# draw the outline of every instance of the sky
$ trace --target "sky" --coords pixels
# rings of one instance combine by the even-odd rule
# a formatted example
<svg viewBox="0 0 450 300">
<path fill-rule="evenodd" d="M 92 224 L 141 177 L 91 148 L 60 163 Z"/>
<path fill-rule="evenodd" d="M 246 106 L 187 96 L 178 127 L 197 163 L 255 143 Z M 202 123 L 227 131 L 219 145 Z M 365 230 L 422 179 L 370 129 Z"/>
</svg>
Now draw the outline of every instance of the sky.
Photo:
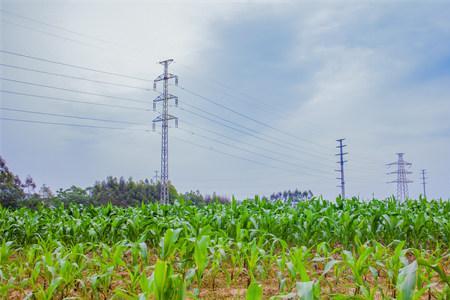
<svg viewBox="0 0 450 300">
<path fill-rule="evenodd" d="M 1 0 L 1 66 L 0 153 L 12 170 L 23 178 L 30 174 L 39 185 L 45 184 L 55 190 L 73 185 L 86 187 L 109 176 L 139 179 L 152 178 L 160 166 L 161 135 L 151 131 L 152 120 L 159 114 L 152 111 L 152 101 L 159 93 L 152 91 L 152 81 L 164 71 L 158 61 L 171 58 L 170 72 L 179 76 L 179 86 L 169 85 L 169 92 L 179 97 L 179 106 L 170 105 L 170 114 L 179 117 L 179 128 L 169 128 L 169 177 L 180 192 L 198 190 L 205 194 L 234 195 L 240 199 L 291 189 L 309 190 L 331 200 L 339 194 L 337 175 L 336 139 L 345 138 L 347 157 L 345 172 L 347 196 L 384 198 L 396 193 L 396 185 L 386 183 L 396 179 L 385 164 L 396 161 L 396 153 L 403 152 L 410 166 L 409 196 L 415 198 L 422 192 L 420 169 L 427 169 L 427 196 L 435 198 L 450 198 L 450 2 L 446 1 L 62 1 L 45 1 Z M 35 122 L 60 123 L 95 127 L 70 126 Z M 66 64 L 81 66 L 85 69 L 71 67 Z"/>
</svg>

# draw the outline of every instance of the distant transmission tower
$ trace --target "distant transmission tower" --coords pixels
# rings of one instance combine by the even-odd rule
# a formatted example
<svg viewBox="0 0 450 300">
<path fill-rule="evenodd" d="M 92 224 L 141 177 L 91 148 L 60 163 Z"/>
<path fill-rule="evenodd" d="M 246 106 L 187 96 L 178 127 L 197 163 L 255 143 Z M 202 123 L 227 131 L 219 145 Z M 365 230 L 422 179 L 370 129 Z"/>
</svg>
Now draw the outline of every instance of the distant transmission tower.
<svg viewBox="0 0 450 300">
<path fill-rule="evenodd" d="M 335 155 L 340 157 L 339 161 L 337 162 L 339 165 L 339 169 L 334 171 L 339 172 L 340 176 L 340 177 L 335 178 L 339 180 L 340 180 L 340 185 L 336 186 L 341 188 L 341 196 L 344 200 L 345 198 L 345 188 L 344 169 L 344 163 L 348 162 L 344 159 L 344 155 L 348 155 L 348 152 L 343 152 L 343 148 L 347 146 L 347 145 L 342 144 L 345 139 L 337 139 L 339 140 L 335 140 L 340 144 L 335 148 L 339 148 L 339 153 Z"/>
<path fill-rule="evenodd" d="M 408 183 L 412 183 L 412 181 L 408 180 L 406 176 L 408 175 L 406 174 L 412 174 L 412 172 L 408 171 L 406 171 L 406 167 L 410 167 L 412 164 L 408 162 L 407 162 L 403 159 L 404 153 L 397 153 L 398 159 L 396 162 L 393 162 L 386 165 L 389 167 L 395 165 L 397 166 L 397 170 L 386 174 L 397 174 L 397 179 L 387 183 L 396 183 L 397 185 L 397 198 L 399 201 L 403 201 L 408 198 Z"/>
<path fill-rule="evenodd" d="M 159 178 L 158 174 L 158 170 L 155 170 L 155 176 L 153 178 L 155 184 L 158 182 Z"/>
<path fill-rule="evenodd" d="M 171 98 L 175 100 L 175 105 L 178 106 L 178 97 L 169 94 L 168 88 L 169 80 L 171 79 L 175 79 L 175 85 L 178 85 L 178 76 L 172 74 L 168 72 L 168 65 L 173 62 L 173 59 L 170 59 L 159 62 L 159 63 L 164 66 L 164 73 L 157 77 L 154 81 L 154 90 L 156 90 L 156 85 L 158 81 L 164 81 L 163 89 L 163 93 L 158 96 L 153 102 L 153 110 L 156 111 L 156 105 L 158 102 L 162 102 L 162 111 L 160 115 L 153 120 L 153 130 L 155 130 L 155 122 L 161 122 L 162 126 L 162 130 L 161 134 L 162 138 L 161 151 L 161 174 L 160 183 L 161 187 L 160 196 L 160 203 L 165 204 L 169 204 L 169 193 L 168 164 L 168 124 L 169 120 L 175 120 L 175 126 L 178 127 L 178 119 L 168 113 L 168 102 Z"/>
<path fill-rule="evenodd" d="M 426 175 L 426 170 L 424 169 L 421 170 L 421 175 L 422 175 L 421 177 L 423 189 L 423 197 L 426 198 L 426 179 L 428 179 L 424 176 Z"/>
</svg>

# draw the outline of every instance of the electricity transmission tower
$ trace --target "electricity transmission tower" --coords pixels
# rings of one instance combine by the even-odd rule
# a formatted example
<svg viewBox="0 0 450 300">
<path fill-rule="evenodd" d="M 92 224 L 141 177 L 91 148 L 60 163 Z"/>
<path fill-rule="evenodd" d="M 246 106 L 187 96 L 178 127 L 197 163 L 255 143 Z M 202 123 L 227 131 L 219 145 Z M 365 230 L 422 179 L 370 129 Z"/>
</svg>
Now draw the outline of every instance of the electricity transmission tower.
<svg viewBox="0 0 450 300">
<path fill-rule="evenodd" d="M 396 162 L 393 162 L 386 165 L 389 167 L 394 165 L 397 166 L 397 170 L 386 174 L 397 174 L 397 179 L 387 183 L 396 183 L 397 185 L 397 199 L 401 201 L 402 201 L 408 198 L 408 183 L 412 183 L 412 181 L 407 179 L 407 174 L 412 174 L 412 172 L 406 170 L 406 167 L 411 167 L 412 164 L 408 162 L 403 159 L 404 153 L 397 153 L 398 158 Z"/>
<path fill-rule="evenodd" d="M 426 198 L 426 180 L 427 178 L 425 177 L 426 173 L 426 169 L 422 169 L 421 172 L 422 177 L 421 177 L 423 189 L 423 197 Z"/>
<path fill-rule="evenodd" d="M 168 87 L 170 79 L 175 79 L 175 85 L 178 85 L 178 76 L 175 75 L 168 72 L 168 65 L 173 62 L 173 59 L 170 59 L 159 62 L 159 63 L 164 66 L 164 73 L 158 76 L 154 81 L 153 89 L 156 90 L 156 83 L 163 80 L 163 93 L 153 100 L 153 110 L 156 111 L 156 106 L 158 102 L 162 102 L 162 110 L 160 115 L 153 120 L 153 130 L 155 130 L 155 122 L 161 122 L 161 134 L 162 138 L 161 149 L 161 174 L 160 183 L 161 187 L 160 196 L 160 203 L 165 204 L 169 204 L 169 195 L 168 162 L 168 122 L 171 120 L 175 120 L 175 127 L 178 127 L 178 118 L 169 114 L 168 111 L 169 106 L 168 104 L 169 100 L 174 99 L 176 107 L 178 104 L 178 97 L 169 94 Z"/>
<path fill-rule="evenodd" d="M 348 152 L 343 152 L 343 148 L 347 146 L 347 145 L 342 144 L 345 139 L 337 139 L 339 140 L 335 140 L 340 144 L 335 148 L 339 148 L 339 153 L 335 154 L 340 158 L 338 162 L 337 162 L 339 165 L 339 169 L 334 171 L 339 172 L 340 176 L 340 177 L 335 178 L 339 180 L 340 180 L 340 185 L 336 186 L 341 188 L 341 196 L 344 200 L 345 198 L 345 189 L 344 170 L 344 165 L 347 161 L 348 160 L 344 160 L 344 155 L 348 155 Z"/>
<path fill-rule="evenodd" d="M 159 178 L 158 175 L 158 170 L 155 170 L 155 176 L 153 178 L 155 185 L 157 183 Z"/>
</svg>

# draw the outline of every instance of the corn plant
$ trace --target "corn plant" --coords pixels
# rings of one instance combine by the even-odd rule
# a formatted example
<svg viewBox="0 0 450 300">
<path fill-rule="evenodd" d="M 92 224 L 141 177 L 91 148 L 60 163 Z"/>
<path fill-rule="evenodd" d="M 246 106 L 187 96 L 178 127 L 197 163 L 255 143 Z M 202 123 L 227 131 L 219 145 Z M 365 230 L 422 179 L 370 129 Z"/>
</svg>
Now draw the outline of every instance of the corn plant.
<svg viewBox="0 0 450 300">
<path fill-rule="evenodd" d="M 247 290 L 246 295 L 246 300 L 261 300 L 263 295 L 263 290 L 261 285 L 256 282 L 251 282 Z"/>
<path fill-rule="evenodd" d="M 416 261 L 406 266 L 399 271 L 397 286 L 398 295 L 397 299 L 402 300 L 412 300 L 414 297 L 416 285 L 417 275 L 417 263 Z"/>
<path fill-rule="evenodd" d="M 209 259 L 208 254 L 208 246 L 210 242 L 210 240 L 209 236 L 203 236 L 197 241 L 196 241 L 194 254 L 194 258 L 196 266 L 196 274 L 198 286 L 200 289 L 201 287 L 203 273 L 208 264 Z"/>
<path fill-rule="evenodd" d="M 182 201 L 175 201 L 174 205 L 144 204 L 138 207 L 131 207 L 67 205 L 50 208 L 40 207 L 34 210 L 22 208 L 15 210 L 0 208 L 0 298 L 39 299 L 72 298 L 85 299 L 166 299 L 236 297 L 231 291 L 238 291 L 250 299 L 261 299 L 263 290 L 266 298 L 300 297 L 304 299 L 320 299 L 328 296 L 337 299 L 450 299 L 450 221 L 450 202 L 442 200 L 410 200 L 400 203 L 392 199 L 362 202 L 355 198 L 330 201 L 319 198 L 299 202 L 295 206 L 279 201 L 271 202 L 261 198 L 239 201 L 234 200 L 229 204 L 212 203 L 202 206 L 194 206 Z"/>
<path fill-rule="evenodd" d="M 152 294 L 156 300 L 179 300 L 184 299 L 185 295 L 185 287 L 183 279 L 180 274 L 174 274 L 173 270 L 170 264 L 166 262 L 159 260 L 156 264 L 154 273 L 150 279 L 150 283 Z"/>
</svg>

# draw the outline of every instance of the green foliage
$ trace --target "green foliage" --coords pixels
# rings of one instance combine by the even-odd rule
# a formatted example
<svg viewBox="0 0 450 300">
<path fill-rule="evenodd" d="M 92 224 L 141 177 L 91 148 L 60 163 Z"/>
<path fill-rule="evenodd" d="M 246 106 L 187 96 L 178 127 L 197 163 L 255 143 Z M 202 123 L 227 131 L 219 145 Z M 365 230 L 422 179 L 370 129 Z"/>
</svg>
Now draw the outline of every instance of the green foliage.
<svg viewBox="0 0 450 300">
<path fill-rule="evenodd" d="M 147 180 L 141 181 L 134 181 L 130 177 L 127 181 L 122 177 L 118 178 L 110 176 L 103 181 L 97 182 L 91 187 L 87 189 L 91 196 L 91 202 L 96 205 L 104 205 L 110 203 L 120 206 L 135 206 L 140 205 L 143 201 L 144 203 L 153 202 L 158 202 L 160 187 L 159 183 L 154 183 Z M 172 186 L 170 189 L 170 196 L 176 196 L 176 191 Z"/>
<path fill-rule="evenodd" d="M 87 190 L 79 187 L 73 186 L 69 188 L 64 190 L 60 189 L 57 193 L 57 201 L 59 201 L 65 204 L 65 205 L 74 204 L 82 204 L 86 205 L 90 204 L 94 204 Z"/>
<path fill-rule="evenodd" d="M 416 288 L 417 268 L 417 262 L 415 261 L 401 269 L 399 273 L 397 285 L 398 295 L 397 299 L 402 300 L 412 300 L 414 296 L 415 286 Z"/>
<path fill-rule="evenodd" d="M 160 258 L 163 260 L 168 260 L 172 259 L 175 253 L 176 247 L 176 243 L 178 239 L 181 229 L 171 230 L 173 229 L 168 229 L 165 234 L 163 238 L 161 239 L 160 246 L 161 251 L 160 254 Z"/>
<path fill-rule="evenodd" d="M 150 294 L 154 296 L 156 300 L 179 300 L 184 299 L 185 295 L 185 288 L 183 280 L 181 276 L 173 273 L 173 269 L 169 263 L 164 261 L 158 260 L 155 266 L 155 270 L 150 280 L 151 292 Z"/>
<path fill-rule="evenodd" d="M 161 205 L 151 202 L 134 207 L 63 203 L 49 207 L 40 206 L 35 209 L 20 208 L 16 210 L 0 207 L 0 298 L 52 299 L 76 298 L 83 299 L 167 299 L 202 298 L 205 293 L 221 289 L 239 290 L 239 295 L 248 299 L 262 299 L 263 286 L 265 296 L 298 296 L 302 299 L 320 299 L 328 296 L 337 299 L 419 299 L 423 296 L 432 299 L 449 299 L 449 268 L 450 204 L 446 201 L 410 200 L 400 204 L 392 200 L 383 201 L 361 202 L 356 199 L 329 201 L 313 199 L 300 202 L 294 206 L 281 202 L 271 202 L 259 199 L 223 204 L 216 201 L 202 205 L 191 205 L 183 199 L 177 199 L 173 205 Z M 86 192 L 72 188 L 64 194 L 65 199 L 86 197 Z"/>
<path fill-rule="evenodd" d="M 316 299 L 314 295 L 314 282 L 312 281 L 307 281 L 305 282 L 297 282 L 296 286 L 297 292 L 297 294 L 300 300 L 314 300 Z"/>
<path fill-rule="evenodd" d="M 24 198 L 25 194 L 22 188 L 22 184 L 18 176 L 15 175 L 7 168 L 6 163 L 0 155 L 0 205 L 4 207 L 9 207 L 13 208 L 18 207 L 18 202 Z"/>
<path fill-rule="evenodd" d="M 261 300 L 263 295 L 263 290 L 261 285 L 256 282 L 252 282 L 249 286 L 246 293 L 246 300 Z"/>
<path fill-rule="evenodd" d="M 196 241 L 195 246 L 194 255 L 194 259 L 196 266 L 197 282 L 200 288 L 201 286 L 201 279 L 204 271 L 208 264 L 208 246 L 210 242 L 210 237 L 208 236 L 201 236 L 201 238 L 200 239 Z"/>
</svg>

